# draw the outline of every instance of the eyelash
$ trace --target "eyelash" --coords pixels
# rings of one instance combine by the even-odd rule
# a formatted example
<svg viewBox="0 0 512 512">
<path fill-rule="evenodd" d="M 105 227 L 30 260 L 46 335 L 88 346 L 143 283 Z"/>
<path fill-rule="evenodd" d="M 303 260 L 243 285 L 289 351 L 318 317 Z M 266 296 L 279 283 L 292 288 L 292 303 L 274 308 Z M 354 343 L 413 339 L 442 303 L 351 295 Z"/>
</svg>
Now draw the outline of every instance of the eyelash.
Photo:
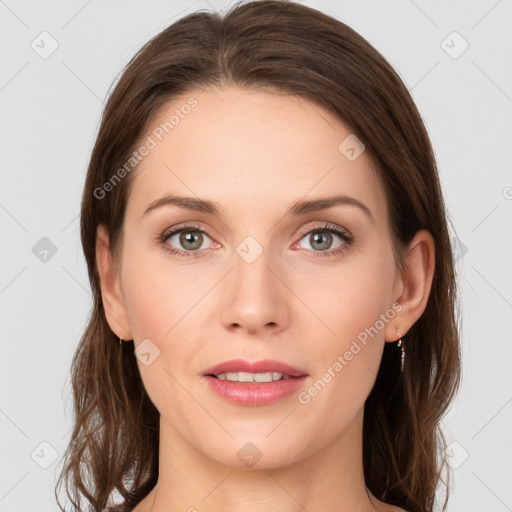
<svg viewBox="0 0 512 512">
<path fill-rule="evenodd" d="M 354 240 L 353 236 L 346 230 L 338 226 L 327 223 L 323 226 L 316 227 L 300 234 L 300 240 L 307 235 L 318 232 L 332 232 L 338 235 L 344 242 L 341 246 L 333 250 L 319 251 L 312 251 L 315 257 L 326 257 L 338 255 L 345 251 L 353 244 Z M 177 250 L 165 242 L 174 235 L 183 231 L 190 231 L 203 233 L 212 238 L 208 231 L 197 225 L 188 224 L 179 227 L 170 231 L 166 231 L 158 236 L 158 241 L 166 251 L 178 257 L 191 258 L 201 257 L 202 250 L 188 251 Z"/>
</svg>

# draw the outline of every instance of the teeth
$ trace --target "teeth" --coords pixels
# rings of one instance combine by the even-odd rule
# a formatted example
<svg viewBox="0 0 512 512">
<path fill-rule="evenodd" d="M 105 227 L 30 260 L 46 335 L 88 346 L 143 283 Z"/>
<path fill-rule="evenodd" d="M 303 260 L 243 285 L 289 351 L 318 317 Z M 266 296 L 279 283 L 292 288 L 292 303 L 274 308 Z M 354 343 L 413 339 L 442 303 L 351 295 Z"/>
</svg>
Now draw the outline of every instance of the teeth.
<svg viewBox="0 0 512 512">
<path fill-rule="evenodd" d="M 231 381 L 238 382 L 270 382 L 279 380 L 283 379 L 284 380 L 291 378 L 290 376 L 277 372 L 256 373 L 240 372 L 228 372 L 216 375 L 218 379 Z"/>
</svg>

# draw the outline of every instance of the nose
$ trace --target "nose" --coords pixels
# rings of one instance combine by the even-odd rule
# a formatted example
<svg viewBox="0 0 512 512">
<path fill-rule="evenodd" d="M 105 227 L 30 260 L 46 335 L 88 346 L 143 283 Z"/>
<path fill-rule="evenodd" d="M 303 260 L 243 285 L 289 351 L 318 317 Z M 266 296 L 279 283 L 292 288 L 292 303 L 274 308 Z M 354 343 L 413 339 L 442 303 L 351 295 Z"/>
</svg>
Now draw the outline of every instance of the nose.
<svg viewBox="0 0 512 512">
<path fill-rule="evenodd" d="M 269 257 L 265 250 L 254 261 L 250 262 L 237 254 L 234 255 L 234 268 L 229 274 L 223 294 L 221 317 L 223 325 L 228 329 L 243 331 L 249 334 L 256 334 L 266 335 L 271 332 L 274 334 L 286 328 L 290 319 L 289 301 L 291 293 L 285 284 L 286 280 L 282 267 Z"/>
</svg>

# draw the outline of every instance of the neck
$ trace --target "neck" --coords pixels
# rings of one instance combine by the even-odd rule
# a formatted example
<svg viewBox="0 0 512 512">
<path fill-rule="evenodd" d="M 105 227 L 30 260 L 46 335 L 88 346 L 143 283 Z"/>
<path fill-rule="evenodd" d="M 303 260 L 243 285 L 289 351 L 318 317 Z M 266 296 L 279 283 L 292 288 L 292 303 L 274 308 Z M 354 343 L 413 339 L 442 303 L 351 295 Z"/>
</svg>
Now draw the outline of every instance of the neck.
<svg viewBox="0 0 512 512">
<path fill-rule="evenodd" d="M 136 507 L 135 512 L 172 512 L 176 511 L 199 512 L 253 512 L 270 509 L 288 512 L 330 510 L 338 512 L 375 512 L 380 502 L 366 489 L 362 464 L 362 431 L 363 409 L 332 443 L 309 453 L 307 447 L 303 447 L 299 457 L 289 453 L 286 464 L 263 453 L 261 457 L 251 468 L 242 466 L 238 455 L 229 466 L 205 455 L 205 453 L 215 451 L 206 447 L 201 451 L 189 444 L 164 418 L 160 418 L 159 478 L 154 490 Z M 228 446 L 219 447 L 219 454 L 238 453 L 241 447 L 248 446 L 246 439 L 229 438 Z M 324 432 L 318 434 L 324 437 L 330 437 Z"/>
</svg>

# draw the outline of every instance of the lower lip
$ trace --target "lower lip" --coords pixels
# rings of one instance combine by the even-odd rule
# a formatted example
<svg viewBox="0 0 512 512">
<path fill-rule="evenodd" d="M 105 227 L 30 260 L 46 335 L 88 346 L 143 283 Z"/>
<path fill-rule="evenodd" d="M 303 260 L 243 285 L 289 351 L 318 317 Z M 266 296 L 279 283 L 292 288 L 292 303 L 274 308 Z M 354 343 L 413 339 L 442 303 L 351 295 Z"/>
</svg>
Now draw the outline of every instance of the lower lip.
<svg viewBox="0 0 512 512">
<path fill-rule="evenodd" d="M 303 385 L 308 375 L 303 376 L 265 383 L 251 383 L 235 382 L 224 379 L 224 380 L 209 376 L 203 376 L 207 381 L 210 388 L 221 397 L 228 401 L 239 405 L 252 406 L 262 406 L 272 404 L 289 395 L 298 391 Z"/>
</svg>

